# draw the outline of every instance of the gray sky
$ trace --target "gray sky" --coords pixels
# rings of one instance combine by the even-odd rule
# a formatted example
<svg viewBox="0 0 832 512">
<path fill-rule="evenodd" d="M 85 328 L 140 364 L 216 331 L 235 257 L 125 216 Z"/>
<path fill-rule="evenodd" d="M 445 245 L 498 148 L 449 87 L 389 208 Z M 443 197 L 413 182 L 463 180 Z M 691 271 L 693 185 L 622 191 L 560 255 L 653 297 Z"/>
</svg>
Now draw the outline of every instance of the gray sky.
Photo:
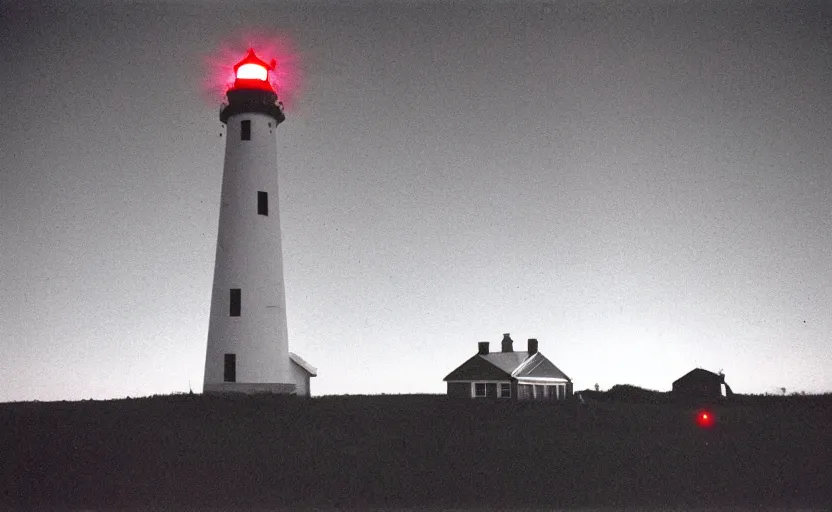
<svg viewBox="0 0 832 512">
<path fill-rule="evenodd" d="M 5 126 L 0 142 L 0 373 L 0 400 L 105 398 L 201 389 L 224 149 L 216 97 L 205 91 L 218 58 L 244 53 L 248 41 L 278 41 L 291 50 L 294 88 L 286 121 L 277 132 L 290 348 L 319 368 L 313 394 L 444 392 L 443 377 L 476 351 L 477 341 L 498 342 L 509 331 L 520 349 L 530 336 L 540 339 L 540 350 L 574 380 L 576 389 L 625 383 L 663 390 L 694 366 L 723 371 L 736 392 L 832 391 L 832 269 L 832 4 L 825 2 L 314 2 L 230 2 L 0 3 L 0 86 Z"/>
</svg>

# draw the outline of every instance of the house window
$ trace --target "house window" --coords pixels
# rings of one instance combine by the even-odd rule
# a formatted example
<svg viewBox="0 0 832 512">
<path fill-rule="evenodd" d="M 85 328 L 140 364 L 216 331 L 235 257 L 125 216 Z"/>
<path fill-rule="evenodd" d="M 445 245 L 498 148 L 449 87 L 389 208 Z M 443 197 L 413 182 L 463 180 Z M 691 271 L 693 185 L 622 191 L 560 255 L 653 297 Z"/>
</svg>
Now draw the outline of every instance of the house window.
<svg viewBox="0 0 832 512">
<path fill-rule="evenodd" d="M 543 399 L 545 396 L 545 386 L 541 385 L 534 385 L 534 398 L 537 399 Z"/>
<path fill-rule="evenodd" d="M 257 214 L 267 216 L 268 214 L 268 196 L 267 192 L 263 191 L 257 191 Z"/>
<path fill-rule="evenodd" d="M 486 395 L 486 384 L 484 383 L 474 383 L 474 397 L 485 397 Z"/>
<path fill-rule="evenodd" d="M 236 382 L 236 354 L 225 354 L 224 365 L 224 382 Z"/>
<path fill-rule="evenodd" d="M 251 139 L 251 120 L 242 120 L 241 123 L 241 140 L 247 141 Z"/>
<path fill-rule="evenodd" d="M 239 317 L 241 314 L 241 289 L 230 289 L 230 316 L 235 317 Z"/>
<path fill-rule="evenodd" d="M 486 383 L 486 397 L 491 398 L 496 398 L 498 395 L 498 388 L 497 383 Z"/>
<path fill-rule="evenodd" d="M 500 383 L 499 393 L 499 397 L 502 398 L 510 398 L 511 396 L 511 384 L 509 383 Z"/>
<path fill-rule="evenodd" d="M 558 385 L 549 385 L 551 386 L 547 386 L 547 391 L 548 395 L 551 400 L 559 400 L 560 398 L 560 386 Z"/>
</svg>

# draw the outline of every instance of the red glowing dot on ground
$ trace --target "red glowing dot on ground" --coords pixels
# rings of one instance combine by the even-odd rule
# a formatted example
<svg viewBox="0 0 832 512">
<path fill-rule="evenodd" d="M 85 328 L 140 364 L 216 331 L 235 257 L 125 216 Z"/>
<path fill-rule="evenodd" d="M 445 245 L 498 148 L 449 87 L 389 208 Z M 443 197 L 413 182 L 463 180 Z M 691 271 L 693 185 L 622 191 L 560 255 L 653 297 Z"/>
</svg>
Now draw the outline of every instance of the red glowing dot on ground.
<svg viewBox="0 0 832 512">
<path fill-rule="evenodd" d="M 696 418 L 697 423 L 702 427 L 708 427 L 712 426 L 714 418 L 712 414 L 707 412 L 699 412 Z"/>
</svg>

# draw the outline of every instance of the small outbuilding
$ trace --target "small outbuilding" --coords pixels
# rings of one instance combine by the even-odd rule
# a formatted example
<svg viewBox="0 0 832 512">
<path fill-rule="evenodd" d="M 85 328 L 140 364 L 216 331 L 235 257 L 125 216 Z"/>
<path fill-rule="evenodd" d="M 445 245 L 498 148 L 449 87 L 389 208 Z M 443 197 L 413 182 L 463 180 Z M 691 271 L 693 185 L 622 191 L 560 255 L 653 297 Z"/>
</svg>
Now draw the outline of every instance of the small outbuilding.
<svg viewBox="0 0 832 512">
<path fill-rule="evenodd" d="M 490 353 L 489 342 L 479 342 L 477 353 L 445 377 L 448 396 L 470 398 L 492 398 L 526 400 L 564 400 L 573 395 L 573 385 L 571 379 L 560 370 L 538 350 L 538 339 L 528 339 L 527 351 L 513 351 L 513 341 L 508 333 L 503 336 L 500 352 Z"/>
<path fill-rule="evenodd" d="M 291 351 L 289 354 L 290 360 L 290 370 L 292 375 L 292 379 L 295 385 L 295 394 L 300 396 L 311 397 L 311 392 L 310 377 L 317 377 L 317 369 L 311 365 L 301 357 Z"/>
<path fill-rule="evenodd" d="M 730 398 L 733 394 L 730 388 L 725 381 L 724 374 L 720 373 L 715 373 L 697 367 L 672 383 L 672 394 L 675 399 L 687 401 L 715 401 Z"/>
</svg>

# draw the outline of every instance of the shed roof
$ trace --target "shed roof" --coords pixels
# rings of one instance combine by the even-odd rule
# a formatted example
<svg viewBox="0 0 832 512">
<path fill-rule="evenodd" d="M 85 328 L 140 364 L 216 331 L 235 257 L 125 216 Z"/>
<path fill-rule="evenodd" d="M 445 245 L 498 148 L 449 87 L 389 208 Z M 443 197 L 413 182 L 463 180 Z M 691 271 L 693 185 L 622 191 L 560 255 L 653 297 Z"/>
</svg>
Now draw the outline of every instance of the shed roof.
<svg viewBox="0 0 832 512">
<path fill-rule="evenodd" d="M 714 373 L 704 369 L 700 368 L 695 368 L 678 379 L 672 384 L 675 384 L 681 381 L 692 380 L 700 380 L 704 379 L 709 380 L 713 380 L 721 382 L 726 382 L 723 374 Z"/>
<path fill-rule="evenodd" d="M 296 364 L 302 368 L 309 373 L 311 377 L 317 377 L 317 369 L 295 353 L 289 352 L 290 361 Z"/>
</svg>

